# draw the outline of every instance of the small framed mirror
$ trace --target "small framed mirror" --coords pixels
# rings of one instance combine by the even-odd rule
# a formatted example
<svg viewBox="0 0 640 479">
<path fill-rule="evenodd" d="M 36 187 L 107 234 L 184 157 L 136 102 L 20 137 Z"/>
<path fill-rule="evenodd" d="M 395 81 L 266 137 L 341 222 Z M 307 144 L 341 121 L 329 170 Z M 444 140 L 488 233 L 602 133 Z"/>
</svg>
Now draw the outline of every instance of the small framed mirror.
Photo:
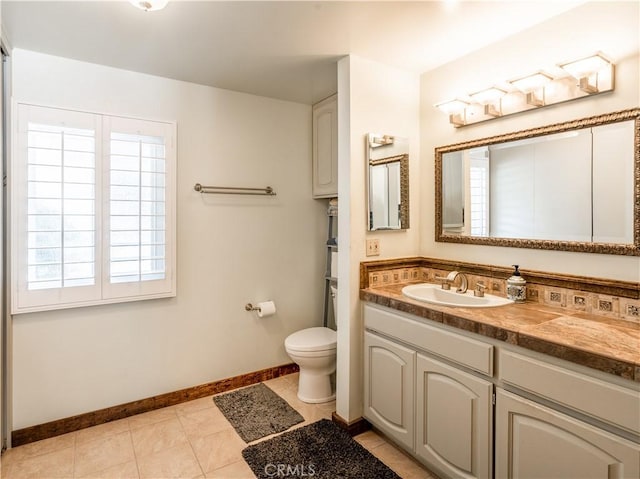
<svg viewBox="0 0 640 479">
<path fill-rule="evenodd" d="M 435 149 L 436 241 L 459 243 L 640 256 L 640 110 L 638 108 L 440 147 Z"/>
<path fill-rule="evenodd" d="M 402 138 L 390 135 L 369 133 L 366 137 L 366 161 L 368 192 L 367 222 L 369 231 L 386 230 L 403 230 L 409 228 L 409 143 L 407 138 Z"/>
</svg>

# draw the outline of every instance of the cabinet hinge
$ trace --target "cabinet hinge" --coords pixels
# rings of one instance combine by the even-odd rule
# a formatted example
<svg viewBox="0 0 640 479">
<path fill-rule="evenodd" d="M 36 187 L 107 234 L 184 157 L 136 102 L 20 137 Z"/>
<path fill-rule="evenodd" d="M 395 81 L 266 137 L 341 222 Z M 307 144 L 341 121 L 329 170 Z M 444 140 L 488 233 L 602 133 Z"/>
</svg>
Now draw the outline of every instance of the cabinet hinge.
<svg viewBox="0 0 640 479">
<path fill-rule="evenodd" d="M 492 393 L 492 405 L 496 406 L 496 394 L 494 393 Z"/>
</svg>

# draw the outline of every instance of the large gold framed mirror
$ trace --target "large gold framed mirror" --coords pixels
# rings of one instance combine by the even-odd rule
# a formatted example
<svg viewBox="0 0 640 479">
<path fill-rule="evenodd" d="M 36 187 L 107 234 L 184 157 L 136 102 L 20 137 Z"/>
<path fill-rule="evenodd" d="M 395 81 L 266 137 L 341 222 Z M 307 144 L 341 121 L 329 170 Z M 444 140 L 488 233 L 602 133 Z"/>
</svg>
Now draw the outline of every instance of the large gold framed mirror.
<svg viewBox="0 0 640 479">
<path fill-rule="evenodd" d="M 435 148 L 435 207 L 436 241 L 443 242 L 640 256 L 640 107 L 623 111 Z"/>
</svg>

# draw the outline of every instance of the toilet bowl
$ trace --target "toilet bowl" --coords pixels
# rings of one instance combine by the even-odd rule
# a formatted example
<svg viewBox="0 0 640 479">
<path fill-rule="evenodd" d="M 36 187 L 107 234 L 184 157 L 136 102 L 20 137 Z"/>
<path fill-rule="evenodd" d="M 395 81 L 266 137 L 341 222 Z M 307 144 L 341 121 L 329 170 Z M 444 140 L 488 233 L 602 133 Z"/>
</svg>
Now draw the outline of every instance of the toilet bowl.
<svg viewBox="0 0 640 479">
<path fill-rule="evenodd" d="M 302 401 L 308 403 L 323 403 L 335 399 L 335 394 L 332 390 L 331 375 L 336 371 L 336 350 L 337 338 L 336 331 L 326 327 L 312 327 L 292 333 L 285 340 L 285 350 L 292 360 L 298 365 L 300 370 L 297 396 Z M 331 286 L 335 312 L 336 300 L 336 289 Z"/>
</svg>

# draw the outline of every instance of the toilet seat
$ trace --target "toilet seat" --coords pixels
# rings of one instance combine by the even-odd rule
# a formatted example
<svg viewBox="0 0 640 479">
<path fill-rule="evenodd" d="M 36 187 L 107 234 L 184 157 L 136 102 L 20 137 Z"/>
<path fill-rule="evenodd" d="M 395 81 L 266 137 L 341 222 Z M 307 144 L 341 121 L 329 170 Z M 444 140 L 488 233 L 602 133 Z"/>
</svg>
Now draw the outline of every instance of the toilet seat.
<svg viewBox="0 0 640 479">
<path fill-rule="evenodd" d="M 292 351 L 307 352 L 327 351 L 336 349 L 337 339 L 336 331 L 326 327 L 313 327 L 294 332 L 285 339 L 285 348 Z"/>
</svg>

